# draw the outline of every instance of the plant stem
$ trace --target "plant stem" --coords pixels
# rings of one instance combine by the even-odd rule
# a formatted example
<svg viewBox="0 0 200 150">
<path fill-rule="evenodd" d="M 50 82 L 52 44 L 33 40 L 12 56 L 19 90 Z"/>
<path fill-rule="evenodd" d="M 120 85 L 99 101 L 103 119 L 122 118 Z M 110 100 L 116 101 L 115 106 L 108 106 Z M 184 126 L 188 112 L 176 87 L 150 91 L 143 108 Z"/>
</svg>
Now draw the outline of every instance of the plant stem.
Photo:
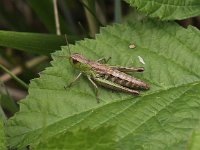
<svg viewBox="0 0 200 150">
<path fill-rule="evenodd" d="M 0 64 L 0 68 L 4 70 L 6 72 L 14 79 L 18 82 L 24 87 L 27 89 L 28 89 L 28 85 L 23 81 L 20 79 L 14 74 L 7 69 L 3 66 Z"/>
<path fill-rule="evenodd" d="M 60 26 L 58 13 L 57 2 L 57 0 L 53 0 L 54 12 L 55 19 L 56 29 L 56 33 L 57 35 L 61 35 Z"/>
<path fill-rule="evenodd" d="M 48 59 L 48 57 L 46 56 L 41 56 L 37 57 L 33 59 L 26 62 L 25 65 L 27 68 L 31 68 Z M 22 73 L 23 70 L 21 66 L 17 66 L 17 67 L 11 70 L 11 73 L 17 75 L 21 73 Z M 5 74 L 1 76 L 0 75 L 0 80 L 4 82 L 9 81 L 7 80 L 11 79 L 11 76 L 9 74 Z"/>
<path fill-rule="evenodd" d="M 121 0 L 115 0 L 115 21 L 116 23 L 120 23 L 122 19 L 122 15 L 121 6 Z"/>
</svg>

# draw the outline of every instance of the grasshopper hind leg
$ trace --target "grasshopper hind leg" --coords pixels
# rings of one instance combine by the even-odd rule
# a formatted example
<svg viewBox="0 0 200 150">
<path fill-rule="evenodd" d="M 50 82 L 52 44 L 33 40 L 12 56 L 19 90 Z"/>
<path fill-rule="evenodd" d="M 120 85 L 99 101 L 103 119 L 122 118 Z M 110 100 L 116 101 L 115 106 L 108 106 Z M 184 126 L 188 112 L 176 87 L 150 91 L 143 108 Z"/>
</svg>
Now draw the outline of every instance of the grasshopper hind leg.
<svg viewBox="0 0 200 150">
<path fill-rule="evenodd" d="M 139 95 L 141 93 L 139 91 L 131 89 L 128 88 L 123 86 L 116 83 L 114 83 L 108 80 L 100 78 L 94 78 L 93 80 L 96 82 L 100 85 L 108 88 L 114 90 L 120 91 L 131 94 L 135 95 Z"/>
</svg>

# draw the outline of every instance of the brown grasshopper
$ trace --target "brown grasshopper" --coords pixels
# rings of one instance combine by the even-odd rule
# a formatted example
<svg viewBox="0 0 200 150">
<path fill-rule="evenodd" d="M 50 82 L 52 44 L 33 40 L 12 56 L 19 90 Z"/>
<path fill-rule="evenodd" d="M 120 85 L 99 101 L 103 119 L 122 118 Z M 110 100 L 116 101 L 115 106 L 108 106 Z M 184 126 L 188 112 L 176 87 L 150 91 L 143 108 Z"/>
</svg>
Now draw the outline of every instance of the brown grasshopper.
<svg viewBox="0 0 200 150">
<path fill-rule="evenodd" d="M 102 62 L 103 62 L 107 63 L 110 58 L 107 60 L 104 58 L 100 59 L 96 61 L 93 61 L 86 58 L 83 55 L 76 53 L 72 54 L 71 54 L 69 59 L 72 66 L 80 71 L 79 75 L 66 87 L 71 87 L 71 85 L 76 82 L 75 81 L 79 79 L 81 75 L 85 75 L 95 88 L 95 93 L 97 100 L 98 104 L 99 102 L 99 95 L 98 88 L 97 84 L 111 89 L 128 93 L 136 95 L 139 95 L 139 90 L 146 90 L 150 88 L 149 85 L 142 81 L 127 74 L 125 73 L 130 72 L 143 72 L 145 68 L 141 67 L 136 68 L 132 67 L 127 67 L 109 66 L 109 65 L 101 63 Z M 135 89 L 136 89 L 138 90 L 134 90 Z"/>
<path fill-rule="evenodd" d="M 150 88 L 148 84 L 142 81 L 127 74 L 125 73 L 130 72 L 143 72 L 145 68 L 141 67 L 136 67 L 138 68 L 131 67 L 111 66 L 110 66 L 106 64 L 110 59 L 111 58 L 110 56 L 107 60 L 104 58 L 102 58 L 96 61 L 93 61 L 86 58 L 82 55 L 78 53 L 75 53 L 71 54 L 66 34 L 65 37 L 68 48 L 70 55 L 69 60 L 72 66 L 80 71 L 79 75 L 67 86 L 65 88 L 71 87 L 81 76 L 81 75 L 85 75 L 95 88 L 95 93 L 97 101 L 98 104 L 99 102 L 99 95 L 98 88 L 97 84 L 117 91 L 120 91 L 128 93 L 135 95 L 139 95 L 139 91 L 137 90 L 147 90 Z"/>
</svg>

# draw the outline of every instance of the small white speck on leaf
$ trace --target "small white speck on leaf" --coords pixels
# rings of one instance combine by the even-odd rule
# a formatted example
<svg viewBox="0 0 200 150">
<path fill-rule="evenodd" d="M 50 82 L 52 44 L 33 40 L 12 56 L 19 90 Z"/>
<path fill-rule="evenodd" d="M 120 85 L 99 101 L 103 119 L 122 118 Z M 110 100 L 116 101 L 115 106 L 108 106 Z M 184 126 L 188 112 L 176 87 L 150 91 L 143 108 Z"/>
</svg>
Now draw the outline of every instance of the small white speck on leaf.
<svg viewBox="0 0 200 150">
<path fill-rule="evenodd" d="M 142 57 L 140 56 L 138 56 L 139 60 L 142 64 L 146 64 L 145 63 Z"/>
<path fill-rule="evenodd" d="M 134 44 L 130 44 L 129 47 L 130 48 L 132 49 L 136 47 Z"/>
</svg>

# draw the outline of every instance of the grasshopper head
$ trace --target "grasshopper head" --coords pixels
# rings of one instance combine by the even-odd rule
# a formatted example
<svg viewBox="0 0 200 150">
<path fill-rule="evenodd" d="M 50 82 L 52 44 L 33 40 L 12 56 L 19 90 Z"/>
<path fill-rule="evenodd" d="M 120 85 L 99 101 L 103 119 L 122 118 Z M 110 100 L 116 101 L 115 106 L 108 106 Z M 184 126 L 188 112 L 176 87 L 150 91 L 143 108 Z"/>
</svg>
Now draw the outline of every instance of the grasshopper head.
<svg viewBox="0 0 200 150">
<path fill-rule="evenodd" d="M 69 59 L 71 64 L 73 65 L 71 66 L 73 66 L 77 69 L 84 72 L 89 70 L 90 68 L 90 66 L 88 64 L 89 60 L 82 55 L 77 53 L 75 53 L 71 55 Z"/>
<path fill-rule="evenodd" d="M 93 76 L 95 76 L 95 73 L 92 68 L 91 63 L 92 61 L 89 60 L 82 55 L 77 53 L 75 53 L 71 55 L 69 59 L 70 61 L 70 62 L 74 68 L 78 69 L 78 70 L 86 75 Z"/>
<path fill-rule="evenodd" d="M 78 53 L 75 53 L 71 55 L 69 59 L 71 64 L 74 65 L 80 64 L 84 64 L 88 62 L 88 61 L 85 57 Z"/>
</svg>

